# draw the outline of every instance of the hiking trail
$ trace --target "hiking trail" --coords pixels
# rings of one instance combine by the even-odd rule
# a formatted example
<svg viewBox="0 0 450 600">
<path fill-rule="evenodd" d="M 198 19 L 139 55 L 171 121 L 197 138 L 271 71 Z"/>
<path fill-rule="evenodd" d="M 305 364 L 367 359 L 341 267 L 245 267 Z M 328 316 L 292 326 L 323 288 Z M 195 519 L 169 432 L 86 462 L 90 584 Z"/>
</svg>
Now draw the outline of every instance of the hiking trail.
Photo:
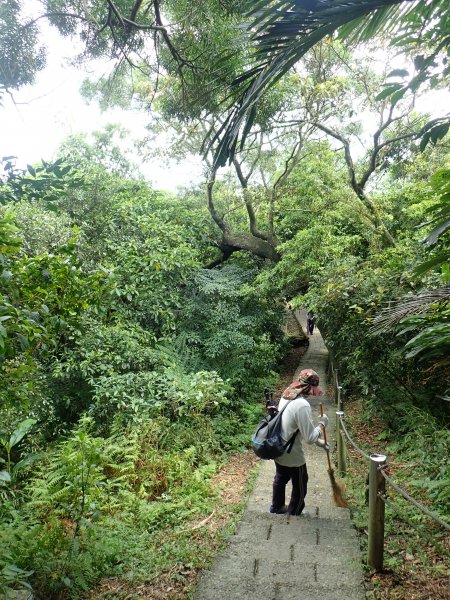
<svg viewBox="0 0 450 600">
<path fill-rule="evenodd" d="M 349 509 L 334 507 L 325 451 L 316 446 L 304 444 L 309 477 L 305 514 L 299 517 L 272 514 L 268 512 L 271 501 L 272 485 L 275 470 L 273 461 L 261 461 L 261 468 L 253 490 L 236 532 L 229 540 L 225 551 L 217 557 L 211 568 L 202 572 L 193 600 L 317 600 L 364 600 L 365 596 L 358 537 L 351 523 Z M 328 353 L 317 326 L 309 339 L 309 347 L 301 359 L 293 378 L 304 368 L 313 368 L 319 375 L 322 389 L 326 392 L 326 373 Z M 320 397 L 308 397 L 316 425 L 320 401 L 329 417 L 327 435 L 332 449 L 334 444 L 335 422 L 335 404 L 325 395 Z M 306 332 L 306 312 L 297 310 L 296 314 Z M 286 495 L 289 499 L 291 487 L 289 482 Z"/>
</svg>

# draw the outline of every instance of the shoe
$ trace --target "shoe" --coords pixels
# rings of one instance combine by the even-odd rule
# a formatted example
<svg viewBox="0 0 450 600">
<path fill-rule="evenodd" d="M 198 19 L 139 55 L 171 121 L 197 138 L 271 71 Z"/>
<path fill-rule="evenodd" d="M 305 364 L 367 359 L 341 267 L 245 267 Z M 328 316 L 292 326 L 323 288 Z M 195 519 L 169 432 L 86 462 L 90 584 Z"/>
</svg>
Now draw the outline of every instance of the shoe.
<svg viewBox="0 0 450 600">
<path fill-rule="evenodd" d="M 278 509 L 273 509 L 271 506 L 269 509 L 269 513 L 274 514 L 286 514 L 288 511 L 287 505 L 283 507 Z"/>
</svg>

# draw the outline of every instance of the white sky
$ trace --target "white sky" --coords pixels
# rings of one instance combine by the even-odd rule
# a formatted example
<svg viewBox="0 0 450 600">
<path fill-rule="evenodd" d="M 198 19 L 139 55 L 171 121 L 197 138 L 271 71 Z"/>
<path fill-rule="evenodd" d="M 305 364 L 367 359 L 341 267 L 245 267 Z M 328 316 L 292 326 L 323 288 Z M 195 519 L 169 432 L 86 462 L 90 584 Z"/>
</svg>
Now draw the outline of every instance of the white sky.
<svg viewBox="0 0 450 600">
<path fill-rule="evenodd" d="M 35 85 L 24 88 L 14 94 L 14 101 L 6 94 L 3 99 L 3 106 L 0 106 L 0 156 L 17 156 L 17 163 L 20 168 L 43 160 L 52 160 L 59 145 L 68 135 L 83 132 L 88 133 L 110 123 L 118 123 L 130 131 L 131 140 L 140 139 L 145 133 L 145 128 L 151 117 L 142 111 L 126 111 L 119 109 L 112 110 L 102 113 L 95 103 L 87 104 L 78 92 L 84 78 L 94 73 L 67 66 L 67 55 L 73 57 L 76 52 L 72 41 L 61 38 L 54 28 L 49 27 L 42 19 L 41 26 L 48 49 L 47 67 L 37 76 Z M 136 153 L 134 160 L 140 167 L 141 173 L 158 188 L 176 192 L 177 187 L 202 181 L 202 168 L 200 156 L 195 156 L 181 164 L 168 162 L 167 159 L 149 159 L 144 164 Z M 431 98 L 420 98 L 416 109 L 443 115 L 450 105 L 448 92 L 440 91 Z M 96 75 L 101 75 L 102 71 L 97 67 Z M 90 69 L 96 68 L 90 65 Z"/>
<path fill-rule="evenodd" d="M 42 24 L 48 49 L 47 67 L 39 73 L 33 86 L 26 86 L 13 94 L 14 100 L 6 94 L 3 99 L 3 106 L 0 106 L 0 156 L 17 156 L 17 165 L 21 167 L 38 162 L 42 159 L 51 161 L 60 143 L 69 135 L 83 132 L 88 133 L 110 123 L 118 123 L 130 131 L 130 135 L 133 140 L 144 136 L 146 125 L 149 121 L 149 115 L 141 111 L 126 111 L 119 109 L 109 110 L 103 113 L 94 102 L 88 105 L 78 92 L 84 78 L 93 73 L 67 66 L 66 54 L 75 54 L 73 45 L 67 40 L 63 40 L 54 29 Z M 134 158 L 144 176 L 152 182 L 157 188 L 175 191 L 178 186 L 201 181 L 201 157 L 193 157 L 181 164 L 171 163 L 150 159 L 143 164 L 137 154 Z"/>
</svg>

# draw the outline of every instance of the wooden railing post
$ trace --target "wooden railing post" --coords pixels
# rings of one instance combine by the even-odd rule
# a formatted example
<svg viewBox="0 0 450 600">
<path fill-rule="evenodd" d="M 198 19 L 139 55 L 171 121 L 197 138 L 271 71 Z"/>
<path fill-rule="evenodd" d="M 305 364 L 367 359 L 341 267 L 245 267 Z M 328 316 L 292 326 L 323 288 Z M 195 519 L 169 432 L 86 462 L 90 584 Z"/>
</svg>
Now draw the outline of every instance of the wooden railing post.
<svg viewBox="0 0 450 600">
<path fill-rule="evenodd" d="M 343 434 L 341 430 L 340 423 L 340 419 L 344 416 L 344 412 L 339 409 L 336 413 L 336 425 L 337 447 L 338 471 L 340 476 L 346 476 L 346 469 L 345 446 L 344 441 L 342 436 Z"/>
<path fill-rule="evenodd" d="M 383 566 L 384 538 L 384 524 L 385 506 L 383 501 L 380 496 L 384 494 L 385 490 L 385 480 L 380 471 L 379 467 L 386 464 L 386 456 L 378 454 L 370 454 L 369 479 L 369 515 L 368 538 L 368 564 L 376 571 L 382 570 Z"/>
<path fill-rule="evenodd" d="M 336 385 L 336 397 L 337 411 L 342 411 L 341 391 L 342 387 L 342 386 Z M 339 428 L 339 418 L 340 417 L 336 416 L 336 429 L 338 432 Z M 336 383 L 337 385 L 337 381 L 336 379 Z"/>
<path fill-rule="evenodd" d="M 341 395 L 342 386 L 341 385 L 337 385 L 337 398 L 338 410 L 341 411 L 343 410 L 343 401 Z"/>
</svg>

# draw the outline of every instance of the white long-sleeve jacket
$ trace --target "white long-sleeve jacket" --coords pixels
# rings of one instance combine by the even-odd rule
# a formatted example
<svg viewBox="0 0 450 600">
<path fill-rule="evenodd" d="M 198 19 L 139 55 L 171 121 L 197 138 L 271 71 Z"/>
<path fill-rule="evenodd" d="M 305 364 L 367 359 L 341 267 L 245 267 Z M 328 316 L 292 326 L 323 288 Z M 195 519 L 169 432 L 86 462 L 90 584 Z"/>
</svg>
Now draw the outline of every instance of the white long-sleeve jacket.
<svg viewBox="0 0 450 600">
<path fill-rule="evenodd" d="M 299 432 L 295 439 L 292 449 L 290 453 L 285 453 L 280 457 L 276 459 L 276 462 L 285 466 L 300 466 L 306 463 L 302 445 L 302 441 L 311 444 L 316 443 L 320 436 L 322 427 L 313 425 L 311 407 L 307 400 L 301 396 L 293 400 L 288 401 L 282 397 L 277 408 L 280 410 L 287 404 L 282 416 L 281 436 L 286 443 L 298 429 Z"/>
</svg>

